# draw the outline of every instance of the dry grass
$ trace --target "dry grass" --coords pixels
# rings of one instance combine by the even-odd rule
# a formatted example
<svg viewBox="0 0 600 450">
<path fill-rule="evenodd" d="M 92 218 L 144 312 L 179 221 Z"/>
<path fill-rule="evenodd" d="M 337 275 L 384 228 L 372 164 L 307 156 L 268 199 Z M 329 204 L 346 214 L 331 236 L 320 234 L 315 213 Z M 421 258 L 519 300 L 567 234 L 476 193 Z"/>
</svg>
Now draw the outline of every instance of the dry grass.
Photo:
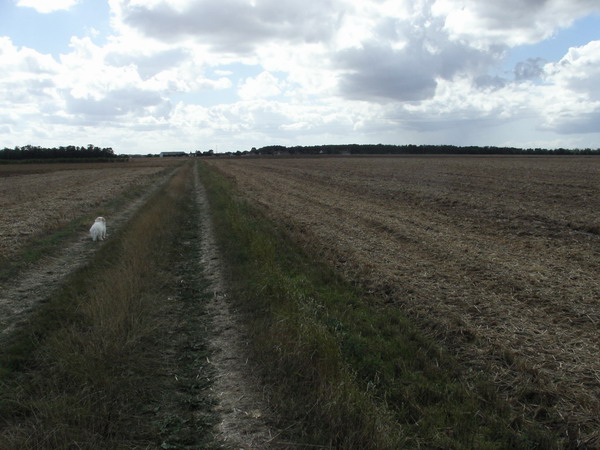
<svg viewBox="0 0 600 450">
<path fill-rule="evenodd" d="M 402 157 L 394 158 L 263 159 L 213 160 L 209 162 L 234 179 L 242 191 L 291 230 L 301 244 L 333 265 L 351 281 L 355 281 L 382 296 L 408 314 L 452 350 L 473 374 L 485 373 L 516 411 L 526 411 L 526 420 L 541 422 L 561 432 L 570 445 L 600 445 L 600 376 L 600 342 L 596 336 L 600 319 L 599 256 L 600 158 L 513 157 Z"/>
<path fill-rule="evenodd" d="M 0 219 L 0 254 L 4 258 L 14 255 L 28 243 L 62 227 L 73 219 L 86 213 L 90 214 L 102 209 L 106 209 L 108 201 L 129 191 L 137 189 L 151 182 L 155 175 L 181 161 L 165 161 L 154 157 L 126 163 L 21 164 L 13 165 L 0 165 L 0 208 L 2 212 Z"/>
<path fill-rule="evenodd" d="M 164 285 L 171 282 L 165 265 L 174 254 L 170 248 L 176 238 L 179 224 L 188 212 L 184 204 L 191 180 L 189 164 L 171 179 L 132 220 L 123 232 L 114 234 L 97 253 L 91 264 L 72 276 L 67 284 L 48 301 L 0 352 L 0 361 L 3 369 L 0 402 L 0 448 L 142 448 L 155 445 L 157 437 L 146 412 L 156 397 L 162 361 L 156 355 L 167 346 L 160 344 L 160 337 L 165 333 L 164 310 Z"/>
</svg>

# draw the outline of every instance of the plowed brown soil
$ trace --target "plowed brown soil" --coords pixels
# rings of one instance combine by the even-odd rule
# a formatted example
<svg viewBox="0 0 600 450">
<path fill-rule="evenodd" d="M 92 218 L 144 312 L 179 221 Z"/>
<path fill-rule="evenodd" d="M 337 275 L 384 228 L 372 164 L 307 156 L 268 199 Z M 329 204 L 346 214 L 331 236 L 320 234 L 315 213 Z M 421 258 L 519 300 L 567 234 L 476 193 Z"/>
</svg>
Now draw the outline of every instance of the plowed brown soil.
<svg viewBox="0 0 600 450">
<path fill-rule="evenodd" d="M 395 304 L 448 346 L 473 373 L 484 373 L 516 409 L 563 431 L 574 445 L 600 446 L 600 219 L 600 157 L 430 157 L 313 158 L 281 159 L 270 158 L 216 159 L 208 162 L 235 180 L 241 191 L 289 229 L 307 248 L 331 262 L 351 280 L 356 280 Z"/>
</svg>

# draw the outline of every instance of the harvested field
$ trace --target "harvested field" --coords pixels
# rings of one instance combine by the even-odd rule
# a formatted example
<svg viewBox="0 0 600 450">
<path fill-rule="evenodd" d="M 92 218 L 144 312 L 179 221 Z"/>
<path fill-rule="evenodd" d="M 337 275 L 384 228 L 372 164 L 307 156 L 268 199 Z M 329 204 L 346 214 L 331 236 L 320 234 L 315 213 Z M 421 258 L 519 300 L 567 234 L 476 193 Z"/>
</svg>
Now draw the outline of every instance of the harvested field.
<svg viewBox="0 0 600 450">
<path fill-rule="evenodd" d="M 523 412 L 528 420 L 538 420 L 561 431 L 573 445 L 600 446 L 600 339 L 598 335 L 600 316 L 600 158 L 588 157 L 412 157 L 219 159 L 208 162 L 235 180 L 242 192 L 265 209 L 310 250 L 337 267 L 343 273 L 399 307 L 455 353 L 466 369 L 465 382 L 481 373 L 493 381 L 503 396 L 512 404 L 517 415 Z"/>
<path fill-rule="evenodd" d="M 144 159 L 125 163 L 80 163 L 58 164 L 22 164 L 0 165 L 0 250 L 0 255 L 4 258 L 16 253 L 24 244 L 46 232 L 57 229 L 76 217 L 87 213 L 92 214 L 100 208 L 108 201 L 125 192 L 148 183 L 153 175 L 176 163 L 155 159 Z"/>
<path fill-rule="evenodd" d="M 263 448 L 281 448 L 272 441 L 281 433 L 274 426 L 274 417 L 263 400 L 264 392 L 248 362 L 247 339 L 240 331 L 241 318 L 223 284 L 222 265 L 213 234 L 205 191 L 192 160 L 179 168 L 172 166 L 184 161 L 154 161 L 158 164 L 93 165 L 72 170 L 73 164 L 53 172 L 54 165 L 45 165 L 27 174 L 47 180 L 61 179 L 79 192 L 89 192 L 87 181 L 100 188 L 105 178 L 121 187 L 118 191 L 105 190 L 101 205 L 111 203 L 110 228 L 112 235 L 106 241 L 91 243 L 87 229 L 0 285 L 0 448 L 213 448 L 246 447 L 253 443 Z M 116 207 L 113 203 L 128 189 L 135 189 L 138 195 L 126 195 Z M 79 215 L 87 213 L 82 209 L 104 207 L 79 204 Z M 51 194 L 42 194 L 48 203 L 55 201 Z M 62 184 L 53 184 L 53 192 L 61 191 Z M 74 215 L 78 205 L 74 197 Z"/>
</svg>

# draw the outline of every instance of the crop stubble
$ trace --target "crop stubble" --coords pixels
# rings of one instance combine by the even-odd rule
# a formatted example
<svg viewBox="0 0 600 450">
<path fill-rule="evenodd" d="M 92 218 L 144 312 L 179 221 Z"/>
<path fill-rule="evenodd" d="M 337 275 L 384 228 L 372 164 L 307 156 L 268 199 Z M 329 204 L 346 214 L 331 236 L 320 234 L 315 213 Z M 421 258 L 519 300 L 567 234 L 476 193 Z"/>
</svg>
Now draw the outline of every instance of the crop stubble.
<svg viewBox="0 0 600 450">
<path fill-rule="evenodd" d="M 136 186 L 147 183 L 150 177 L 173 163 L 154 160 L 142 160 L 126 163 L 100 163 L 32 164 L 0 165 L 0 256 L 7 257 L 14 254 L 27 242 L 45 232 L 52 231 L 84 213 L 90 213 L 107 201 Z"/>
<path fill-rule="evenodd" d="M 356 280 L 396 304 L 448 345 L 475 374 L 484 370 L 515 407 L 568 433 L 572 442 L 600 445 L 600 335 L 600 285 L 597 275 L 600 271 L 600 158 L 550 157 L 380 157 L 364 158 L 218 159 L 209 162 L 234 179 L 242 191 L 293 232 L 302 243 L 331 262 L 351 280 Z"/>
</svg>

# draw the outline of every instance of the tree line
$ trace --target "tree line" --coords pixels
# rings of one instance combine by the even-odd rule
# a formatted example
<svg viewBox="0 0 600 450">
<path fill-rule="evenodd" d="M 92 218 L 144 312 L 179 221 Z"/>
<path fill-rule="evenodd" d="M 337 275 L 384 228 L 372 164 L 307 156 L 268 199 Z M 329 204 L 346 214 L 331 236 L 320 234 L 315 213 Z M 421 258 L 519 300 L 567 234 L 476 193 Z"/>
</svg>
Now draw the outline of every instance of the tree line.
<svg viewBox="0 0 600 450">
<path fill-rule="evenodd" d="M 99 158 L 108 159 L 117 158 L 112 148 L 101 148 L 90 144 L 86 146 L 65 146 L 50 148 L 46 148 L 39 146 L 26 145 L 21 147 L 17 146 L 13 149 L 7 148 L 0 150 L 0 159 L 5 160 L 22 160 L 55 159 L 94 159 Z"/>
<path fill-rule="evenodd" d="M 288 147 L 277 145 L 266 146 L 258 149 L 254 148 L 248 152 L 242 154 L 273 155 L 287 155 L 349 154 L 366 155 L 371 154 L 375 155 L 382 154 L 457 154 L 480 155 L 600 155 L 600 149 L 570 149 L 560 148 L 556 149 L 530 148 L 525 149 L 512 147 L 436 145 L 417 145 L 411 144 L 407 145 L 361 144 L 343 144 L 337 145 L 299 146 Z"/>
</svg>

